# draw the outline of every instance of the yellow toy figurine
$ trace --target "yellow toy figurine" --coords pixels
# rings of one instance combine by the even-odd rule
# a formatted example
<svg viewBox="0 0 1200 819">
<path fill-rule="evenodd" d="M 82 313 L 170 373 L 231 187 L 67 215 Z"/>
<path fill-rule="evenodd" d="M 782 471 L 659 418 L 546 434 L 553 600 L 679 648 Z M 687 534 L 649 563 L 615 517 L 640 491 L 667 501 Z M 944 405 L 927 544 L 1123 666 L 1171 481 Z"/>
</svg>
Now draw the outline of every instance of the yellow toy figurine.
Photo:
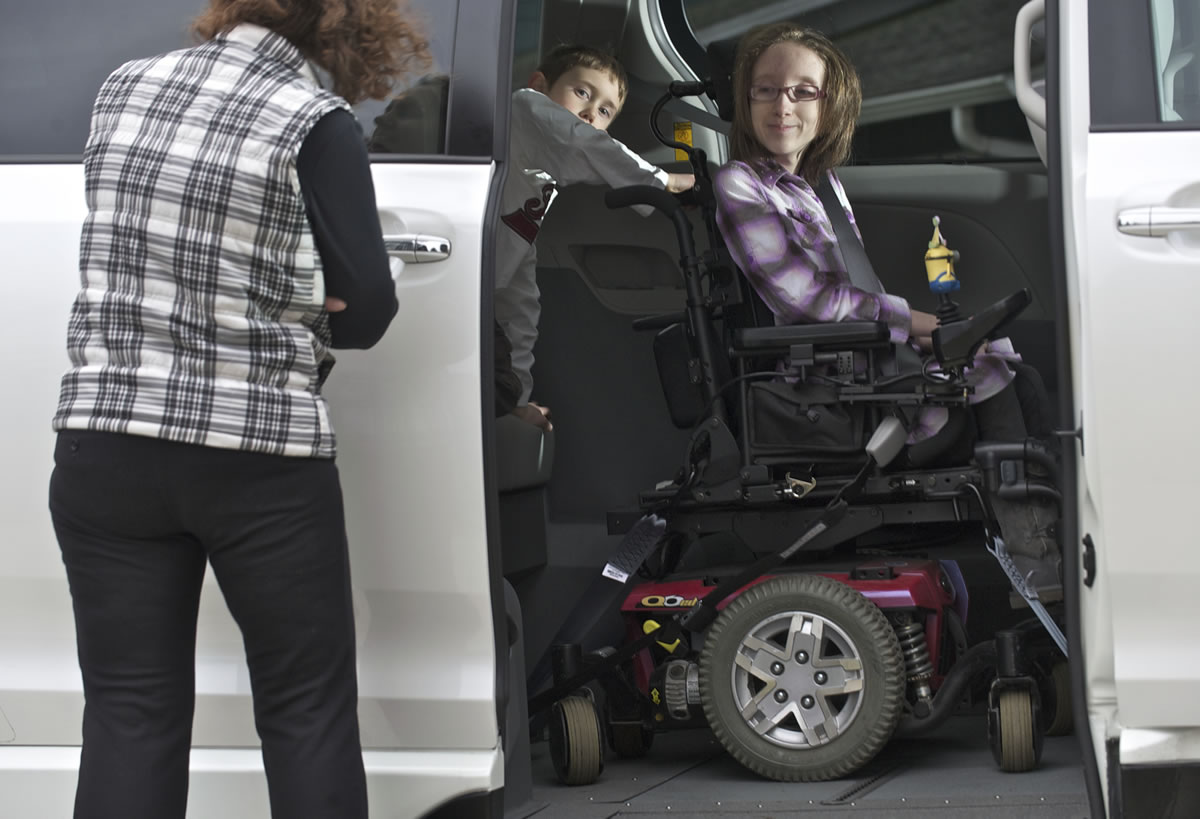
<svg viewBox="0 0 1200 819">
<path fill-rule="evenodd" d="M 949 249 L 939 229 L 940 217 L 936 215 L 932 219 L 934 227 L 933 234 L 924 257 L 928 280 L 931 291 L 939 294 L 952 292 L 960 288 L 954 272 L 954 264 L 959 257 L 959 252 Z"/>
</svg>

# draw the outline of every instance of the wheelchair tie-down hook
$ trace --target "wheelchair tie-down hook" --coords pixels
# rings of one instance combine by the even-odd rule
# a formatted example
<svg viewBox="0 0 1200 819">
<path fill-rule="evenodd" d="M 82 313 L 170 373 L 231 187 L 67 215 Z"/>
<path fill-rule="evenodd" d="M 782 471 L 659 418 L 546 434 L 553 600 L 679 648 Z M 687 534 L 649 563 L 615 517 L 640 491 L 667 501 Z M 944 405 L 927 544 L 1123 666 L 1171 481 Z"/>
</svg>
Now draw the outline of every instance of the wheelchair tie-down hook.
<svg viewBox="0 0 1200 819">
<path fill-rule="evenodd" d="M 817 484 L 815 479 L 806 480 L 795 478 L 789 473 L 784 475 L 787 485 L 786 494 L 792 498 L 798 500 L 803 498 L 815 489 Z"/>
</svg>

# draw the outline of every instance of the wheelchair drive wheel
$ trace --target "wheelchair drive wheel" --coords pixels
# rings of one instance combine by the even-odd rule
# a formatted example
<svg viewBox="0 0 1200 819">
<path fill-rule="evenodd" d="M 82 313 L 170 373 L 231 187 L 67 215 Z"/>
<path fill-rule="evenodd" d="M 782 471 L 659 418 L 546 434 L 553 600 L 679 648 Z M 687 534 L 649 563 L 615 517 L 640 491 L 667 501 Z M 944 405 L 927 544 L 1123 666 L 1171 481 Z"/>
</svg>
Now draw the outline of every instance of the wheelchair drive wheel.
<svg viewBox="0 0 1200 819">
<path fill-rule="evenodd" d="M 839 778 L 865 765 L 889 740 L 900 718 L 905 689 L 904 661 L 896 634 L 880 610 L 854 589 L 820 575 L 785 575 L 751 587 L 731 602 L 710 628 L 700 657 L 700 692 L 706 718 L 720 742 L 739 763 L 762 776 L 782 781 L 813 781 Z"/>
<path fill-rule="evenodd" d="M 603 769 L 604 748 L 601 726 L 595 705 L 589 697 L 573 695 L 554 703 L 549 723 L 549 744 L 552 761 L 559 780 L 568 785 L 587 785 L 596 781 Z"/>
</svg>

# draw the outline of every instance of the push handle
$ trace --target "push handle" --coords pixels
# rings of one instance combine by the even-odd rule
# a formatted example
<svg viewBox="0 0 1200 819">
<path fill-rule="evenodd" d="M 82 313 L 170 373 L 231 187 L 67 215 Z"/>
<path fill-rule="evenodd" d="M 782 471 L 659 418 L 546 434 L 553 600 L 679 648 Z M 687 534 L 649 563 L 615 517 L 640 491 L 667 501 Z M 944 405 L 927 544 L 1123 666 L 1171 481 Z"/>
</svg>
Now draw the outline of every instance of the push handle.
<svg viewBox="0 0 1200 819">
<path fill-rule="evenodd" d="M 1019 107 L 1026 116 L 1042 129 L 1046 129 L 1046 100 L 1034 87 L 1031 80 L 1031 37 L 1033 26 L 1045 17 L 1045 0 L 1031 0 L 1019 10 L 1015 24 L 1013 70 L 1014 87 Z"/>
<path fill-rule="evenodd" d="M 681 263 L 686 269 L 696 264 L 695 247 L 691 223 L 679 202 L 674 196 L 663 189 L 645 185 L 639 185 L 612 189 L 605 193 L 605 204 L 612 209 L 639 205 L 648 206 L 657 210 L 670 218 L 674 224 L 681 252 Z"/>
<path fill-rule="evenodd" d="M 680 209 L 680 205 L 673 195 L 663 189 L 647 185 L 636 185 L 609 190 L 605 194 L 605 203 L 609 208 L 614 209 L 637 205 L 644 205 L 652 207 L 671 217 Z"/>
</svg>

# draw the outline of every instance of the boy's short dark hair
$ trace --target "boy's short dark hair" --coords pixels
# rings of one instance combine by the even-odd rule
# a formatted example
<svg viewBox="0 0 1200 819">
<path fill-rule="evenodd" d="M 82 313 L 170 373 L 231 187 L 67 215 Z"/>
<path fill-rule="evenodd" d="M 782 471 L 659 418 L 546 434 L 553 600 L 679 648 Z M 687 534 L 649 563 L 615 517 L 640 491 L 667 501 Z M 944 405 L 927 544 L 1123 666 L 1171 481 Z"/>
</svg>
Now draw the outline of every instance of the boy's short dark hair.
<svg viewBox="0 0 1200 819">
<path fill-rule="evenodd" d="M 616 82 L 620 99 L 617 102 L 622 105 L 628 93 L 628 79 L 624 68 L 615 57 L 598 49 L 580 45 L 563 45 L 554 49 L 543 58 L 537 69 L 545 76 L 548 84 L 552 85 L 566 72 L 576 67 L 582 67 L 609 73 Z"/>
</svg>

